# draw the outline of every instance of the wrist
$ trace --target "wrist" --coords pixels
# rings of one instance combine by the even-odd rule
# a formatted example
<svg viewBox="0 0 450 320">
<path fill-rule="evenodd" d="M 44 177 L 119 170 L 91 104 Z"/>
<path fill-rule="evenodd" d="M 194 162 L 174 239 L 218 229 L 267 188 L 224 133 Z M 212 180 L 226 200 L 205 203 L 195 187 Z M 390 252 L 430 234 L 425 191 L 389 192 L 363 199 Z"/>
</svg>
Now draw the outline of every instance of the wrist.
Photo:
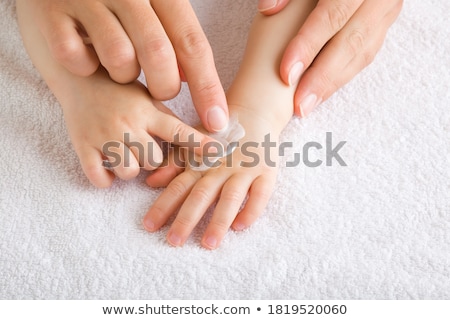
<svg viewBox="0 0 450 320">
<path fill-rule="evenodd" d="M 278 136 L 290 120 L 292 113 L 288 113 L 281 110 L 277 113 L 263 108 L 248 107 L 242 104 L 230 103 L 229 108 L 230 114 L 237 114 L 240 124 L 244 127 L 246 131 L 259 132 L 259 134 L 263 136 L 269 133 L 274 134 Z"/>
</svg>

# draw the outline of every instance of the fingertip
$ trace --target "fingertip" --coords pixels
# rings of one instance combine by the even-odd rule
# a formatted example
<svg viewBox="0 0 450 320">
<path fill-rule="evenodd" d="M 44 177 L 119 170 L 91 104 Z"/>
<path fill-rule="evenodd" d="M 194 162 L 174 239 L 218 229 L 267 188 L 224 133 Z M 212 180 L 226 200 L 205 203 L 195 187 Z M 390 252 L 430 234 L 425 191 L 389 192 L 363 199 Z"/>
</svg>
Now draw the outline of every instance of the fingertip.
<svg viewBox="0 0 450 320">
<path fill-rule="evenodd" d="M 225 109 L 220 106 L 213 106 L 207 111 L 206 116 L 206 123 L 205 127 L 211 132 L 219 132 L 223 130 L 228 126 L 229 118 L 228 111 L 227 113 Z"/>
<path fill-rule="evenodd" d="M 266 15 L 271 15 L 275 14 L 279 12 L 287 5 L 290 0 L 259 0 L 258 6 L 258 10 L 261 14 Z"/>
<path fill-rule="evenodd" d="M 102 189 L 110 188 L 115 178 L 115 174 L 102 167 L 97 165 L 94 166 L 84 166 L 82 167 L 84 172 L 90 183 L 96 187 Z"/>
<path fill-rule="evenodd" d="M 167 235 L 166 239 L 169 244 L 174 247 L 179 247 L 183 246 L 184 243 L 182 239 L 179 235 L 172 231 L 169 231 L 169 232 Z"/>
<path fill-rule="evenodd" d="M 214 250 L 217 249 L 220 244 L 220 242 L 217 238 L 216 236 L 212 235 L 206 236 L 206 235 L 202 238 L 201 242 L 201 246 L 206 249 L 210 250 Z"/>
<path fill-rule="evenodd" d="M 143 219 L 142 223 L 145 230 L 149 232 L 153 232 L 157 231 L 155 224 L 149 215 L 148 213 Z"/>
<path fill-rule="evenodd" d="M 231 226 L 232 230 L 237 231 L 235 232 L 240 232 L 245 230 L 246 228 L 247 230 L 247 225 L 246 225 L 243 223 L 238 221 L 234 221 L 232 225 Z"/>
</svg>

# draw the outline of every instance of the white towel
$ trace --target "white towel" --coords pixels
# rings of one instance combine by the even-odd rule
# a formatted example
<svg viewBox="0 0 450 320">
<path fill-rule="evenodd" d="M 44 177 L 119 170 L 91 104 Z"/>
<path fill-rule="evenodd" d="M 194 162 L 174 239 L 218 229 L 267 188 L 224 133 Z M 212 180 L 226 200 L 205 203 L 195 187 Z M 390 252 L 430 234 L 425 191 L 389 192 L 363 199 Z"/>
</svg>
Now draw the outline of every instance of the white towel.
<svg viewBox="0 0 450 320">
<path fill-rule="evenodd" d="M 445 0 L 406 0 L 400 18 L 390 30 L 384 46 L 372 65 L 305 119 L 293 119 L 282 134 L 282 141 L 291 141 L 294 146 L 282 159 L 276 190 L 262 217 L 247 231 L 240 233 L 230 232 L 218 250 L 208 251 L 199 247 L 199 240 L 206 224 L 201 224 L 183 248 L 171 248 L 165 241 L 166 228 L 155 234 L 146 233 L 140 224 L 143 215 L 162 190 L 152 190 L 144 184 L 145 173 L 129 183 L 116 181 L 111 189 L 99 190 L 91 186 L 83 174 L 66 132 L 59 105 L 32 65 L 23 48 L 17 27 L 14 0 L 1 0 L 0 5 L 0 182 L 0 299 L 426 299 L 450 299 L 450 85 L 450 43 L 448 39 L 450 2 Z M 247 31 L 256 8 L 256 1 L 192 0 L 194 7 L 213 47 L 219 72 L 225 88 L 229 86 L 238 68 L 245 44 Z M 307 141 L 316 141 L 324 145 L 327 131 L 332 133 L 334 142 L 347 141 L 340 154 L 348 165 L 311 168 L 301 164 L 293 169 L 285 166 Z M 185 87 L 180 96 L 169 104 L 189 124 L 198 121 Z M 323 151 L 313 155 L 324 158 Z"/>
</svg>

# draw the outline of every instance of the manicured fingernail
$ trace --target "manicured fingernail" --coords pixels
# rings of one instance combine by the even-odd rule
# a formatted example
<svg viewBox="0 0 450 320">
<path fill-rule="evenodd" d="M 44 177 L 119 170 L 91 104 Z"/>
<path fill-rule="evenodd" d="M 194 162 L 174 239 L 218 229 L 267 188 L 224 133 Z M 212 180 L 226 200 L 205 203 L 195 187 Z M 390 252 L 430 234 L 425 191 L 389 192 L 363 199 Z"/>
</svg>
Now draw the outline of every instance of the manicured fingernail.
<svg viewBox="0 0 450 320">
<path fill-rule="evenodd" d="M 217 244 L 217 239 L 215 237 L 211 236 L 210 236 L 206 238 L 205 243 L 208 247 L 212 249 L 216 248 Z"/>
<path fill-rule="evenodd" d="M 277 6 L 278 1 L 276 0 L 260 0 L 258 6 L 258 10 L 262 12 L 265 11 L 272 9 Z"/>
<path fill-rule="evenodd" d="M 300 113 L 302 118 L 303 118 L 309 115 L 312 111 L 315 108 L 321 103 L 322 99 L 320 99 L 314 94 L 310 94 L 304 98 L 300 104 Z"/>
<path fill-rule="evenodd" d="M 168 238 L 168 242 L 173 246 L 180 246 L 181 244 L 181 237 L 180 237 L 177 235 L 173 233 L 171 234 L 170 234 Z"/>
<path fill-rule="evenodd" d="M 155 224 L 151 220 L 147 218 L 148 219 L 144 219 L 144 226 L 146 230 L 151 232 L 155 231 Z"/>
<path fill-rule="evenodd" d="M 228 119 L 226 115 L 226 114 L 222 108 L 218 106 L 214 106 L 208 111 L 207 116 L 207 120 L 211 130 L 218 132 L 222 130 L 226 127 L 228 123 Z"/>
<path fill-rule="evenodd" d="M 298 83 L 303 72 L 304 66 L 302 62 L 296 62 L 291 68 L 289 75 L 289 85 L 292 86 Z"/>
</svg>

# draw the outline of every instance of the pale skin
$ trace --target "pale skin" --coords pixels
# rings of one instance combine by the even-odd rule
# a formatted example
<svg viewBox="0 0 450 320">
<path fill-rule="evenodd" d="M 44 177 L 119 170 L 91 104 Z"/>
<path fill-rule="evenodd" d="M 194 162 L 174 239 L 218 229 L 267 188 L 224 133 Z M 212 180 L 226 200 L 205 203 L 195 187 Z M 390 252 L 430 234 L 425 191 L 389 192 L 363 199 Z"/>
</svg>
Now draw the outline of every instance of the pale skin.
<svg viewBox="0 0 450 320">
<path fill-rule="evenodd" d="M 194 103 L 204 127 L 211 132 L 220 130 L 227 124 L 228 114 L 225 96 L 217 74 L 210 46 L 188 0 L 28 0 L 27 4 L 32 10 L 32 16 L 45 39 L 54 58 L 75 75 L 85 76 L 93 74 L 101 63 L 114 81 L 122 83 L 134 81 L 142 67 L 147 77 L 149 91 L 155 99 L 163 100 L 171 98 L 179 92 L 181 78 L 186 80 L 190 87 Z M 294 102 L 294 113 L 303 118 L 371 63 L 381 46 L 389 28 L 398 16 L 404 0 L 316 0 L 317 4 L 286 49 L 280 65 L 280 75 L 286 84 L 297 86 Z M 291 0 L 258 0 L 258 10 L 265 15 L 278 14 Z M 82 39 L 89 34 L 91 45 L 86 45 Z M 196 68 L 200 61 L 204 68 Z"/>
<path fill-rule="evenodd" d="M 303 25 L 297 29 L 297 33 L 290 42 L 283 56 L 280 66 L 280 74 L 285 84 L 296 85 L 297 89 L 294 100 L 294 111 L 296 115 L 304 117 L 311 113 L 320 103 L 328 99 L 334 92 L 347 83 L 364 68 L 371 63 L 382 45 L 389 28 L 399 15 L 403 4 L 403 0 L 316 0 L 317 4 Z M 259 0 L 258 10 L 265 15 L 278 14 L 291 0 Z"/>
<path fill-rule="evenodd" d="M 160 186 L 171 180 L 165 191 L 157 199 L 144 218 L 144 227 L 151 232 L 157 231 L 179 210 L 167 234 L 167 241 L 174 246 L 182 246 L 209 207 L 217 201 L 213 214 L 201 240 L 201 245 L 209 250 L 217 248 L 230 227 L 237 231 L 246 229 L 261 215 L 269 200 L 276 181 L 277 167 L 266 164 L 264 160 L 264 151 L 261 145 L 265 135 L 270 134 L 272 142 L 277 142 L 280 133 L 293 115 L 293 102 L 295 86 L 286 85 L 278 75 L 279 67 L 284 50 L 288 44 L 314 7 L 316 1 L 292 0 L 286 9 L 274 16 L 266 17 L 260 14 L 254 20 L 242 64 L 236 77 L 227 94 L 230 112 L 238 114 L 239 120 L 247 132 L 246 136 L 240 141 L 241 145 L 247 142 L 257 142 L 258 146 L 252 149 L 260 158 L 258 165 L 251 167 L 240 166 L 241 161 L 250 162 L 249 158 L 245 156 L 241 149 L 236 149 L 232 156 L 232 166 L 226 166 L 226 159 L 220 167 L 204 172 L 194 171 L 188 168 L 172 180 L 178 172 L 171 166 L 157 170 L 155 174 L 148 177 L 147 182 L 150 186 Z M 277 149 L 272 147 L 270 159 L 276 163 L 278 156 Z M 248 198 L 242 210 L 240 208 L 248 194 Z"/>
<path fill-rule="evenodd" d="M 29 8 L 29 17 L 40 32 L 48 46 L 50 55 L 70 72 L 79 76 L 90 76 L 96 72 L 101 63 L 112 79 L 120 83 L 127 83 L 136 80 L 142 68 L 145 73 L 149 92 L 157 100 L 167 100 L 177 95 L 180 89 L 181 79 L 187 80 L 196 109 L 205 128 L 212 132 L 221 130 L 228 123 L 228 112 L 225 94 L 216 70 L 211 48 L 192 8 L 188 0 L 29 0 L 20 4 Z M 197 68 L 200 63 L 203 68 Z"/>
<path fill-rule="evenodd" d="M 249 227 L 260 215 L 269 201 L 275 181 L 277 168 L 260 161 L 257 166 L 243 167 L 239 163 L 250 161 L 238 148 L 233 154 L 231 167 L 226 165 L 201 173 L 188 168 L 183 172 L 172 165 L 158 170 L 146 180 L 150 186 L 161 186 L 171 181 L 167 188 L 157 200 L 144 218 L 144 227 L 152 233 L 162 227 L 179 208 L 179 211 L 167 235 L 168 242 L 175 246 L 183 245 L 207 209 L 218 199 L 216 208 L 201 240 L 201 245 L 209 249 L 217 248 L 230 227 L 235 230 L 242 230 Z M 286 84 L 278 75 L 284 51 L 314 8 L 317 1 L 291 0 L 288 6 L 280 13 L 269 18 L 257 15 L 250 34 L 248 46 L 240 70 L 227 95 L 231 112 L 238 114 L 240 122 L 245 127 L 247 134 L 239 143 L 252 142 L 261 143 L 266 135 L 270 133 L 272 142 L 277 142 L 280 133 L 292 115 L 294 96 L 297 83 Z M 92 122 L 80 129 L 72 129 L 84 139 L 90 127 L 105 123 L 113 123 L 118 118 L 127 120 L 118 123 L 128 125 L 112 128 L 105 126 L 91 136 L 104 135 L 100 141 L 126 131 L 131 131 L 135 124 L 148 134 L 143 140 L 151 139 L 147 124 L 142 124 L 142 118 L 151 118 L 159 115 L 157 123 L 161 122 L 167 112 L 161 104 L 153 100 L 139 84 L 119 85 L 111 81 L 107 73 L 101 69 L 88 79 L 74 77 L 71 73 L 63 73 L 51 59 L 41 61 L 39 57 L 50 57 L 49 53 L 46 49 L 45 41 L 27 22 L 27 13 L 20 4 L 21 0 L 18 3 L 19 16 L 24 40 L 36 64 L 42 73 L 48 68 L 46 79 L 52 89 L 62 102 L 67 122 L 74 122 L 73 127 L 77 128 L 85 116 L 93 116 Z M 119 99 L 124 94 L 131 103 L 132 110 L 127 109 L 121 113 L 125 101 Z M 264 150 L 257 146 L 253 150 L 262 160 Z M 271 160 L 276 162 L 277 158 L 276 149 L 272 149 Z M 79 92 L 83 92 L 85 101 L 78 100 Z M 204 144 L 207 138 L 196 132 Z M 248 194 L 248 198 L 243 209 L 239 209 Z M 99 152 L 93 164 L 102 159 Z M 92 108 L 80 108 L 80 104 L 90 105 Z M 114 112 L 108 117 L 112 104 Z M 91 147 L 98 152 L 98 146 Z M 135 116 L 127 118 L 130 113 Z M 155 128 L 154 133 L 160 135 Z M 111 177 L 111 172 L 105 172 Z M 164 126 L 158 129 L 165 130 Z"/>
<path fill-rule="evenodd" d="M 142 167 L 147 170 L 153 170 L 161 164 L 163 160 L 162 152 L 152 137 L 156 136 L 171 142 L 178 133 L 181 141 L 188 141 L 189 135 L 193 135 L 195 141 L 201 144 L 194 152 L 201 153 L 205 144 L 214 140 L 183 123 L 177 118 L 161 103 L 152 98 L 144 86 L 136 81 L 129 84 L 119 84 L 112 80 L 102 66 L 93 74 L 87 77 L 77 76 L 70 72 L 53 58 L 43 36 L 36 26 L 33 17 L 32 7 L 28 5 L 28 0 L 17 0 L 17 8 L 18 18 L 24 44 L 34 64 L 46 82 L 61 104 L 68 132 L 84 172 L 91 183 L 100 188 L 109 187 L 112 183 L 116 175 L 123 179 L 130 179 L 136 177 Z M 129 165 L 125 165 L 124 161 L 114 168 L 114 173 L 104 168 L 102 164 L 105 157 L 102 152 L 104 144 L 115 140 L 118 145 L 110 150 L 120 155 L 121 159 L 125 159 L 125 153 L 129 154 Z M 124 140 L 124 133 L 128 133 L 131 141 L 138 142 L 144 146 L 144 157 L 139 155 L 137 148 L 127 145 Z"/>
</svg>

